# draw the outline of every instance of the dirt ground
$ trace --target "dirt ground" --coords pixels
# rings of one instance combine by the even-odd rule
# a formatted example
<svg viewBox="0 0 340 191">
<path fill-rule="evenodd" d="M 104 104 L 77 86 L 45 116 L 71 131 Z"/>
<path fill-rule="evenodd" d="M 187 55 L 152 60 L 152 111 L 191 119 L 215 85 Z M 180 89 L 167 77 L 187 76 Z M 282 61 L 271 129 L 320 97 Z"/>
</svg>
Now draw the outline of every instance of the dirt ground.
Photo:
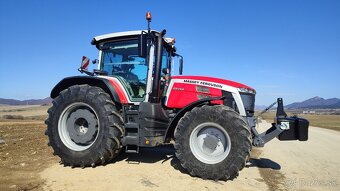
<svg viewBox="0 0 340 191">
<path fill-rule="evenodd" d="M 47 147 L 47 140 L 44 134 L 46 126 L 42 121 L 14 120 L 0 120 L 0 138 L 6 143 L 0 144 L 0 190 L 42 190 L 42 185 L 44 181 L 40 178 L 39 173 L 44 169 L 58 162 L 58 159 L 52 155 L 52 150 Z"/>
<path fill-rule="evenodd" d="M 231 181 L 219 181 L 203 180 L 199 178 L 190 176 L 180 165 L 178 161 L 174 156 L 174 150 L 172 145 L 151 149 L 143 149 L 140 154 L 123 154 L 107 165 L 94 168 L 81 169 L 77 168 L 64 167 L 58 163 L 59 159 L 52 155 L 52 151 L 47 145 L 47 139 L 44 135 L 45 125 L 42 121 L 25 121 L 1 120 L 0 125 L 0 138 L 4 139 L 5 144 L 0 144 L 0 190 L 340 190 L 340 152 L 340 132 L 330 130 L 311 127 L 309 141 L 305 142 L 292 141 L 288 142 L 282 142 L 275 140 L 269 143 L 263 148 L 253 149 L 250 161 L 237 178 Z M 269 123 L 261 123 L 261 127 L 268 127 Z"/>
</svg>

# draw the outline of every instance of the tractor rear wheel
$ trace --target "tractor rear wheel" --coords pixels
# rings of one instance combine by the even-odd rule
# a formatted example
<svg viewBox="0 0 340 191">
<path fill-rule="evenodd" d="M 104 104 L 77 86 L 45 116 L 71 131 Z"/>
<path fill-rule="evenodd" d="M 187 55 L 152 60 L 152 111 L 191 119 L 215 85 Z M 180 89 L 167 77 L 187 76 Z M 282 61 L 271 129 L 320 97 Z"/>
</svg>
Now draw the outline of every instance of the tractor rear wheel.
<svg viewBox="0 0 340 191">
<path fill-rule="evenodd" d="M 45 122 L 47 126 L 46 134 L 49 138 L 49 145 L 54 149 L 54 154 L 60 157 L 62 162 L 65 166 L 80 167 L 94 166 L 101 164 L 103 165 L 112 159 L 119 153 L 121 146 L 120 140 L 123 134 L 123 121 L 114 104 L 109 95 L 100 88 L 87 85 L 74 85 L 63 91 L 53 101 L 53 105 L 48 111 L 49 117 Z"/>
<path fill-rule="evenodd" d="M 194 108 L 193 110 L 186 113 L 179 122 L 175 131 L 175 142 L 176 156 L 180 161 L 182 166 L 193 176 L 198 176 L 207 179 L 219 180 L 220 179 L 226 180 L 231 179 L 237 176 L 239 171 L 245 166 L 246 161 L 249 156 L 251 147 L 251 134 L 247 124 L 240 115 L 229 107 L 220 105 L 216 106 L 206 106 Z"/>
</svg>

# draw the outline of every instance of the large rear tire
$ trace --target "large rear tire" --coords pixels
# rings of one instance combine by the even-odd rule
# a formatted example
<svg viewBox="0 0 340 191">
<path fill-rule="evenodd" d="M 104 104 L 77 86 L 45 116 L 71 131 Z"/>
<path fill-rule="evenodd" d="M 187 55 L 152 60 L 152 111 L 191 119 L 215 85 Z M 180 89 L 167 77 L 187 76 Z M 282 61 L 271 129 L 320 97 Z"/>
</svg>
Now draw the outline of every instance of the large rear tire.
<svg viewBox="0 0 340 191">
<path fill-rule="evenodd" d="M 219 105 L 217 106 L 206 106 L 194 108 L 193 110 L 186 113 L 180 120 L 175 131 L 175 142 L 176 156 L 180 161 L 182 166 L 193 176 L 198 176 L 207 179 L 219 180 L 220 179 L 226 180 L 231 179 L 237 176 L 239 171 L 245 166 L 246 161 L 249 156 L 251 148 L 251 134 L 247 124 L 240 115 L 229 107 Z"/>
<path fill-rule="evenodd" d="M 123 120 L 109 95 L 100 88 L 87 85 L 74 85 L 63 91 L 53 101 L 53 105 L 48 111 L 49 116 L 45 122 L 47 125 L 46 135 L 48 135 L 49 141 L 49 145 L 54 149 L 54 154 L 59 156 L 62 162 L 65 166 L 80 167 L 103 165 L 115 157 L 119 152 L 122 146 L 120 141 L 123 134 Z"/>
</svg>

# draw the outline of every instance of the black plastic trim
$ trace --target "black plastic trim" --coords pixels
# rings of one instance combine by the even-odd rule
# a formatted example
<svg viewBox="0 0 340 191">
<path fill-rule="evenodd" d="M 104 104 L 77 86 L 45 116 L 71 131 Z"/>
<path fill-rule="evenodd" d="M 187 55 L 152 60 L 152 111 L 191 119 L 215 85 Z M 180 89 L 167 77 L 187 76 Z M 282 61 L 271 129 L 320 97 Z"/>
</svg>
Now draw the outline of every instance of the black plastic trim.
<svg viewBox="0 0 340 191">
<path fill-rule="evenodd" d="M 255 94 L 245 93 L 240 93 L 240 94 L 244 107 L 247 116 L 250 117 L 254 115 L 255 107 Z"/>
<path fill-rule="evenodd" d="M 157 34 L 157 41 L 155 63 L 153 72 L 153 80 L 151 89 L 152 89 L 150 94 L 149 95 L 149 99 L 148 101 L 152 103 L 159 103 L 160 101 L 160 90 L 161 78 L 162 60 L 163 42 L 163 36 L 164 36 L 166 32 L 164 29 L 161 33 Z"/>
<path fill-rule="evenodd" d="M 224 105 L 229 107 L 233 109 L 237 112 L 239 113 L 239 110 L 237 106 L 233 96 L 231 92 L 226 91 L 222 91 L 222 96 L 223 96 L 227 99 L 224 99 L 223 103 Z"/>
</svg>

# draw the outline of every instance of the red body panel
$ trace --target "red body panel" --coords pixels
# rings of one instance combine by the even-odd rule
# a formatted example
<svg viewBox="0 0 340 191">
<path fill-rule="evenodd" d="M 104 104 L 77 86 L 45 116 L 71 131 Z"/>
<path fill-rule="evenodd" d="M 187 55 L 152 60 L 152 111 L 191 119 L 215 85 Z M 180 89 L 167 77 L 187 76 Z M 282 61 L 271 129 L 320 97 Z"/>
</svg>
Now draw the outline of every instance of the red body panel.
<svg viewBox="0 0 340 191">
<path fill-rule="evenodd" d="M 109 79 L 110 84 L 113 86 L 117 93 L 121 103 L 124 104 L 129 103 L 128 100 L 128 99 L 124 93 L 124 89 L 122 89 L 116 81 L 112 79 Z"/>
<path fill-rule="evenodd" d="M 236 82 L 217 78 L 200 76 L 172 76 L 171 78 L 170 85 L 168 90 L 167 97 L 166 106 L 170 108 L 182 108 L 191 103 L 200 99 L 207 97 L 222 97 L 222 89 L 225 91 L 229 91 L 234 90 L 231 92 L 238 92 L 237 88 L 245 88 L 249 89 L 254 90 L 254 89 L 246 85 Z M 223 101 L 219 100 L 214 102 L 214 104 L 223 104 Z M 202 86 L 205 91 L 203 92 L 199 90 L 198 86 Z"/>
<path fill-rule="evenodd" d="M 246 85 L 236 82 L 228 80 L 217 78 L 212 77 L 196 76 L 173 76 L 170 78 L 175 79 L 185 79 L 200 80 L 205 81 L 218 83 L 223 84 L 237 88 L 246 88 L 254 90 L 254 89 Z"/>
<path fill-rule="evenodd" d="M 205 89 L 209 89 L 209 93 L 197 91 L 196 86 L 196 85 L 191 84 L 175 83 L 172 88 L 167 101 L 167 107 L 172 108 L 182 108 L 187 105 L 193 102 L 206 97 L 218 97 L 222 96 L 222 91 L 218 89 L 214 88 L 207 88 Z M 214 103 L 219 104 L 223 104 L 223 101 L 219 100 L 218 101 L 214 101 Z"/>
</svg>

